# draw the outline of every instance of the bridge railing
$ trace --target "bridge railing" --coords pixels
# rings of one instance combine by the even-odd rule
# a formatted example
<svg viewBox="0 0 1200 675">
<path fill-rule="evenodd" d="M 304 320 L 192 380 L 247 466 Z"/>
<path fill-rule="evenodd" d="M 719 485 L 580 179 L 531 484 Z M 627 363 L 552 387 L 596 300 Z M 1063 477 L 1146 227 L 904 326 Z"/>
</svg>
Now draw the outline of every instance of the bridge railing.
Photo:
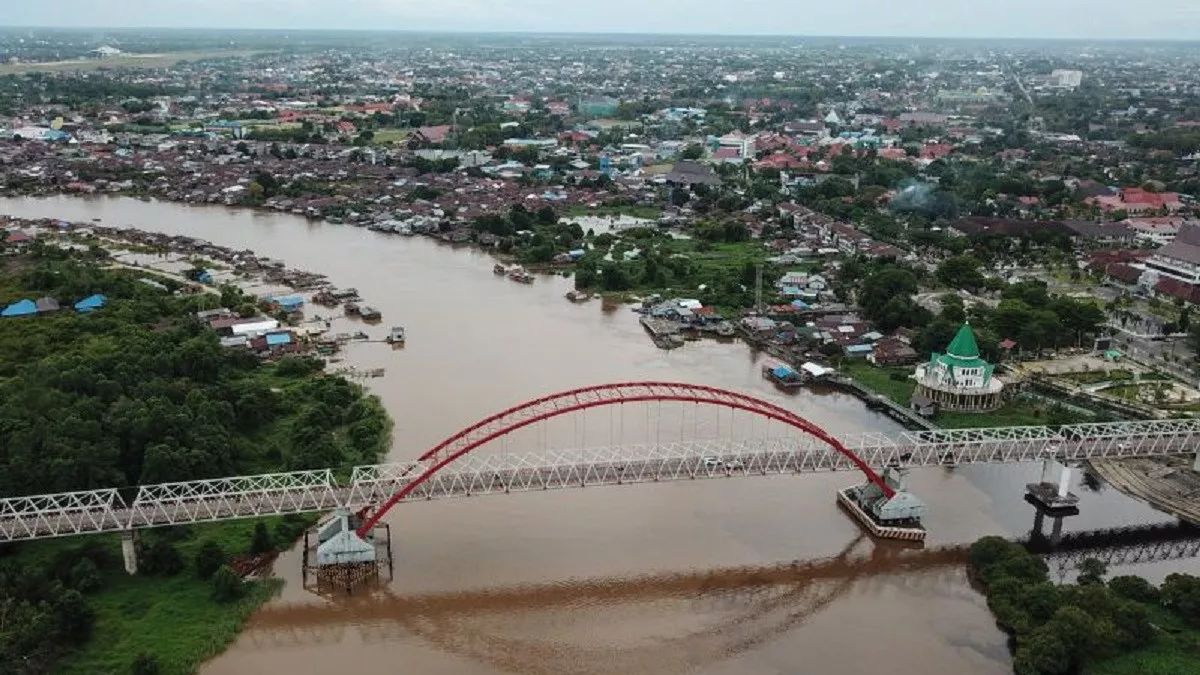
<svg viewBox="0 0 1200 675">
<path fill-rule="evenodd" d="M 141 487 L 130 509 L 129 527 L 142 527 L 316 511 L 336 508 L 344 502 L 344 490 L 335 482 L 331 469 L 322 469 L 147 485 Z"/>
</svg>

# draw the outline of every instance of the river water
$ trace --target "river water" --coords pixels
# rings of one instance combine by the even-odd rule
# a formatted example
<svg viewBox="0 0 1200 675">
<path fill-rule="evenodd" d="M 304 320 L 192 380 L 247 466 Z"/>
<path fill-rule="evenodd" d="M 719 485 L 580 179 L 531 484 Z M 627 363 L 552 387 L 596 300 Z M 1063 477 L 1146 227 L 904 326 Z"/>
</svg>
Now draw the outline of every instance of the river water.
<svg viewBox="0 0 1200 675">
<path fill-rule="evenodd" d="M 834 504 L 833 491 L 857 479 L 853 474 L 823 474 L 550 492 L 402 505 L 389 514 L 395 551 L 395 575 L 387 587 L 364 598 L 321 598 L 301 588 L 297 550 L 281 556 L 275 571 L 288 582 L 282 594 L 253 617 L 236 643 L 202 669 L 210 675 L 270 672 L 327 673 L 350 668 L 356 673 L 789 673 L 856 674 L 882 668 L 901 674 L 1011 673 L 1005 641 L 958 560 L 934 556 L 914 564 L 888 564 L 891 549 L 871 543 Z M 730 388 L 778 402 L 837 434 L 897 430 L 896 425 L 845 394 L 778 391 L 760 377 L 762 359 L 739 343 L 695 342 L 670 352 L 655 349 L 628 308 L 566 302 L 571 280 L 545 276 L 529 287 L 492 275 L 492 258 L 473 250 L 271 213 L 105 197 L 0 198 L 0 214 L 57 218 L 194 236 L 326 275 L 339 287 L 354 287 L 385 317 L 381 326 L 352 325 L 380 339 L 393 323 L 407 327 L 408 344 L 398 351 L 381 344 L 353 345 L 346 359 L 357 367 L 386 369 L 385 377 L 364 381 L 383 401 L 396 423 L 391 459 L 412 459 L 444 437 L 489 414 L 537 396 L 583 385 L 645 379 L 680 381 Z M 1024 483 L 1038 475 L 1036 466 L 979 466 L 913 472 L 909 487 L 928 503 L 929 545 L 969 542 L 984 534 L 1022 535 L 1032 525 L 1032 509 L 1020 499 Z M 1067 531 L 1165 520 L 1160 514 L 1111 490 L 1077 487 L 1083 513 L 1067 521 Z M 563 420 L 550 440 L 529 434 L 512 440 L 511 452 L 538 443 L 568 448 L 564 439 L 595 446 L 616 424 L 606 412 L 590 416 L 593 438 Z M 1156 579 L 1177 567 L 1157 563 L 1135 571 Z M 753 432 L 753 421 L 730 418 L 728 423 Z M 705 417 L 708 433 L 722 433 Z"/>
</svg>

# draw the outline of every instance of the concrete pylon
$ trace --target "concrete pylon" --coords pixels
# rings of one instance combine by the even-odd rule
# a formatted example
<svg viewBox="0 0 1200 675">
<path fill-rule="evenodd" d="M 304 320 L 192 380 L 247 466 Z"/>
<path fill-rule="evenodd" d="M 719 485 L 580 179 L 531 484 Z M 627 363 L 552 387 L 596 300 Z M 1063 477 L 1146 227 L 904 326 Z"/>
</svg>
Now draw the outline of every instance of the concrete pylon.
<svg viewBox="0 0 1200 675">
<path fill-rule="evenodd" d="M 121 546 L 125 570 L 130 575 L 136 575 L 138 571 L 137 548 L 137 539 L 135 530 L 128 530 L 121 533 Z"/>
<path fill-rule="evenodd" d="M 1069 493 L 1071 474 L 1071 467 L 1064 463 L 1062 466 L 1058 482 L 1058 487 L 1057 494 L 1059 498 L 1066 498 Z"/>
</svg>

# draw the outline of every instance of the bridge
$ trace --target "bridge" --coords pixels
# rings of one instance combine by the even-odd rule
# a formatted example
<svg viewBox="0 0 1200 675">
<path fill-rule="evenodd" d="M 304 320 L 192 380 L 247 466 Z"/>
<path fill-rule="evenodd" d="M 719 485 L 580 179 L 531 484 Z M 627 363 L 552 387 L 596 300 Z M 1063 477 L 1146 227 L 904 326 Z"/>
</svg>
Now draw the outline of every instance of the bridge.
<svg viewBox="0 0 1200 675">
<path fill-rule="evenodd" d="M 896 492 L 877 472 L 887 467 L 916 467 L 1042 461 L 1052 457 L 1065 464 L 1091 459 L 1193 454 L 1200 443 L 1200 419 L 1159 420 L 1045 427 L 1037 426 L 856 434 L 839 438 L 781 406 L 744 394 L 706 386 L 664 382 L 632 382 L 585 387 L 538 398 L 490 416 L 450 436 L 414 461 L 354 467 L 347 478 L 339 479 L 332 468 L 143 485 L 134 490 L 117 488 L 0 498 L 0 542 L 107 532 L 129 533 L 146 528 L 346 508 L 366 514 L 359 534 L 366 533 L 392 508 L 401 502 L 578 487 L 856 470 L 888 498 Z M 537 433 L 558 418 L 573 418 L 577 430 L 596 409 L 608 409 L 608 435 L 611 445 L 570 450 L 547 449 L 520 453 L 495 451 L 520 433 Z M 767 427 L 761 438 L 741 437 L 735 415 Z M 629 444 L 623 429 L 644 416 L 644 442 Z M 696 430 L 713 427 L 715 415 L 716 438 L 700 438 Z M 673 430 L 678 421 L 679 436 L 663 439 L 663 427 Z"/>
</svg>

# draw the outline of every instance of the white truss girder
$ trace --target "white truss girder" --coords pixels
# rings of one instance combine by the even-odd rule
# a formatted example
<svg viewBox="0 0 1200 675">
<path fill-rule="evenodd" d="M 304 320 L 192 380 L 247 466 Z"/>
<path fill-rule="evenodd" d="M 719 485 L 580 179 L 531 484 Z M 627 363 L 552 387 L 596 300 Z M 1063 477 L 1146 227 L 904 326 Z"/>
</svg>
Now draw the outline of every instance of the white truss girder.
<svg viewBox="0 0 1200 675">
<path fill-rule="evenodd" d="M 0 499 L 0 541 L 8 541 L 127 529 L 126 517 L 127 506 L 116 489 L 93 490 Z"/>
<path fill-rule="evenodd" d="M 113 489 L 0 499 L 0 542 L 292 513 L 324 511 L 343 506 L 358 508 L 381 503 L 430 469 L 452 457 L 451 447 L 467 447 L 453 438 L 427 460 L 356 467 L 348 482 L 338 483 L 329 469 L 190 481 L 142 486 L 130 505 Z M 468 453 L 451 462 L 408 495 L 409 500 L 662 481 L 853 470 L 853 462 L 818 439 L 801 433 L 785 438 L 734 441 L 724 440 L 692 441 L 534 453 L 496 454 Z M 1200 418 L 1078 425 L 1058 428 L 1022 427 L 904 432 L 896 434 L 865 433 L 842 440 L 869 466 L 878 469 L 889 465 L 924 466 L 1037 461 L 1051 456 L 1061 461 L 1194 453 L 1200 445 Z M 465 444 L 487 438 L 498 431 L 485 422 L 461 435 Z M 665 385 L 639 385 L 638 396 L 686 395 Z M 584 405 L 603 394 L 583 391 L 576 401 Z M 545 409 L 530 418 L 541 418 Z"/>
</svg>

